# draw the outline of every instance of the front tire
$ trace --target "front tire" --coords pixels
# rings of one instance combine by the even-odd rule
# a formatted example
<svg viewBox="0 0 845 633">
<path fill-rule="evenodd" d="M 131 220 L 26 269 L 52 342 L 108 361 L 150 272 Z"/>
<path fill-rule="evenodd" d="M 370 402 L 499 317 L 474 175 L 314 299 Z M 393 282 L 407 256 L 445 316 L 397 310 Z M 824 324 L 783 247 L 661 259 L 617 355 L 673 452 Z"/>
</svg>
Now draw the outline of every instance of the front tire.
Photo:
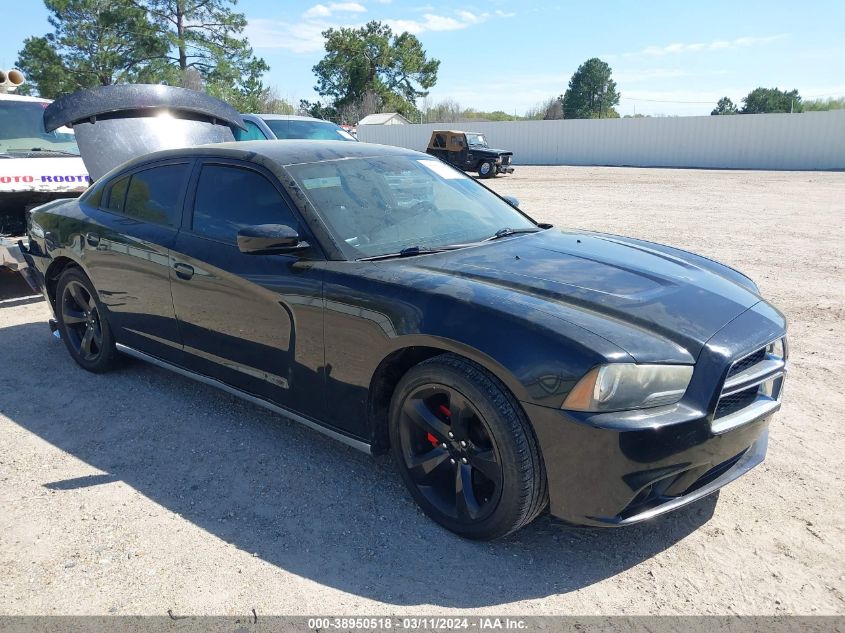
<svg viewBox="0 0 845 633">
<path fill-rule="evenodd" d="M 502 383 L 482 367 L 455 355 L 445 354 L 425 361 L 409 370 L 399 383 L 393 396 L 390 409 L 391 450 L 403 480 L 414 499 L 428 516 L 444 527 L 466 538 L 488 540 L 514 532 L 534 520 L 548 503 L 545 470 L 533 431 L 518 402 Z"/>
<path fill-rule="evenodd" d="M 113 334 L 105 317 L 103 307 L 91 282 L 80 269 L 74 267 L 66 270 L 59 278 L 56 295 L 56 316 L 62 339 L 75 362 L 85 370 L 95 373 L 104 373 L 113 368 L 116 362 L 117 356 Z"/>
<path fill-rule="evenodd" d="M 496 168 L 495 164 L 491 161 L 484 161 L 478 166 L 478 171 L 479 177 L 485 179 L 494 177 L 496 174 Z"/>
</svg>

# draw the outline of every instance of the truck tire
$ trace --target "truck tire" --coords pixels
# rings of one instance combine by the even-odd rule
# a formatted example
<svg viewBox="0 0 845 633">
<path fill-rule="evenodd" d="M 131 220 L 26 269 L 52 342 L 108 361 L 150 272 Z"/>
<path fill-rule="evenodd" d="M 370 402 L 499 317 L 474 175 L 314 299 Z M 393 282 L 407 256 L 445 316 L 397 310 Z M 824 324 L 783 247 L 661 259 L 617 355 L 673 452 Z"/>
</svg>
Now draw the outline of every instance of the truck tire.
<svg viewBox="0 0 845 633">
<path fill-rule="evenodd" d="M 494 162 L 490 160 L 485 160 L 479 165 L 478 169 L 478 173 L 479 177 L 485 179 L 494 177 L 496 174 L 496 167 Z"/>
</svg>

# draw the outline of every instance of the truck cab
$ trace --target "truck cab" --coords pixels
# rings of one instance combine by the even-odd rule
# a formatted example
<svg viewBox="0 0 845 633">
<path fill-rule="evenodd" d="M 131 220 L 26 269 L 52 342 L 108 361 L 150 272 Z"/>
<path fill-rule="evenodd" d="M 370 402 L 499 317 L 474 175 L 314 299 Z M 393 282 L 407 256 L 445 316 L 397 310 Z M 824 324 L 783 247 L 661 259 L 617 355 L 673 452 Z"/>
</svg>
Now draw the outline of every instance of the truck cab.
<svg viewBox="0 0 845 633">
<path fill-rule="evenodd" d="M 500 173 L 512 173 L 514 170 L 511 164 L 513 152 L 491 148 L 488 143 L 484 134 L 479 133 L 449 130 L 438 130 L 432 132 L 426 152 L 463 171 L 476 171 L 481 178 L 490 178 Z"/>
<path fill-rule="evenodd" d="M 17 241 L 23 238 L 26 230 L 26 210 L 58 198 L 78 197 L 88 186 L 89 176 L 81 159 L 73 131 L 65 126 L 47 133 L 42 115 L 50 100 L 10 93 L 24 81 L 19 71 L 0 71 L 0 265 L 16 270 L 23 264 L 17 248 Z"/>
</svg>

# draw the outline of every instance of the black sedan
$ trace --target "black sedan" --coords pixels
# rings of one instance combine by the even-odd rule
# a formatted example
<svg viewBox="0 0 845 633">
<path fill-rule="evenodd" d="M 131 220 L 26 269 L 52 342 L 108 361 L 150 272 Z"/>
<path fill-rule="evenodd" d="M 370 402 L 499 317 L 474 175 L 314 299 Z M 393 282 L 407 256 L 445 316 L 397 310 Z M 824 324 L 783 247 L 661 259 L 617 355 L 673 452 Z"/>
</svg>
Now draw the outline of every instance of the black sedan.
<svg viewBox="0 0 845 633">
<path fill-rule="evenodd" d="M 126 354 L 221 388 L 368 452 L 391 451 L 411 495 L 432 519 L 467 538 L 489 539 L 520 529 L 546 509 L 569 523 L 616 527 L 641 521 L 694 501 L 747 472 L 765 458 L 769 418 L 778 409 L 786 365 L 785 319 L 761 297 L 754 283 L 735 270 L 687 252 L 635 239 L 562 229 L 538 223 L 481 184 L 430 156 L 399 148 L 335 141 L 268 141 L 219 144 L 147 154 L 109 171 L 78 200 L 53 202 L 31 212 L 28 254 L 32 275 L 55 311 L 55 326 L 75 361 L 86 370 L 104 373 Z"/>
</svg>

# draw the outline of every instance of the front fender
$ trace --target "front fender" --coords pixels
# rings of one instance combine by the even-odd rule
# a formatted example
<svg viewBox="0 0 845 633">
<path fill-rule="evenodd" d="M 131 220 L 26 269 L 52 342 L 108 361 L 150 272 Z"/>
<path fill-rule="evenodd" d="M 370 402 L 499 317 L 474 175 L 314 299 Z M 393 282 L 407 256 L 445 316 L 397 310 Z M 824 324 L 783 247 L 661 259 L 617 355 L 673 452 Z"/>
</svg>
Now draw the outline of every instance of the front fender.
<svg viewBox="0 0 845 633">
<path fill-rule="evenodd" d="M 355 386 L 369 388 L 370 382 L 383 360 L 401 349 L 424 347 L 456 353 L 482 365 L 499 378 L 519 400 L 544 406 L 559 407 L 573 386 L 591 367 L 609 360 L 631 360 L 630 356 L 615 344 L 552 313 L 547 305 L 517 293 L 507 293 L 482 284 L 468 284 L 459 278 L 444 276 L 428 276 L 426 284 L 417 284 L 411 279 L 389 279 L 389 268 L 367 264 L 329 262 L 325 278 L 326 334 L 326 364 L 331 367 L 331 382 L 344 390 Z M 386 278 L 378 279 L 361 274 L 364 267 Z"/>
</svg>

